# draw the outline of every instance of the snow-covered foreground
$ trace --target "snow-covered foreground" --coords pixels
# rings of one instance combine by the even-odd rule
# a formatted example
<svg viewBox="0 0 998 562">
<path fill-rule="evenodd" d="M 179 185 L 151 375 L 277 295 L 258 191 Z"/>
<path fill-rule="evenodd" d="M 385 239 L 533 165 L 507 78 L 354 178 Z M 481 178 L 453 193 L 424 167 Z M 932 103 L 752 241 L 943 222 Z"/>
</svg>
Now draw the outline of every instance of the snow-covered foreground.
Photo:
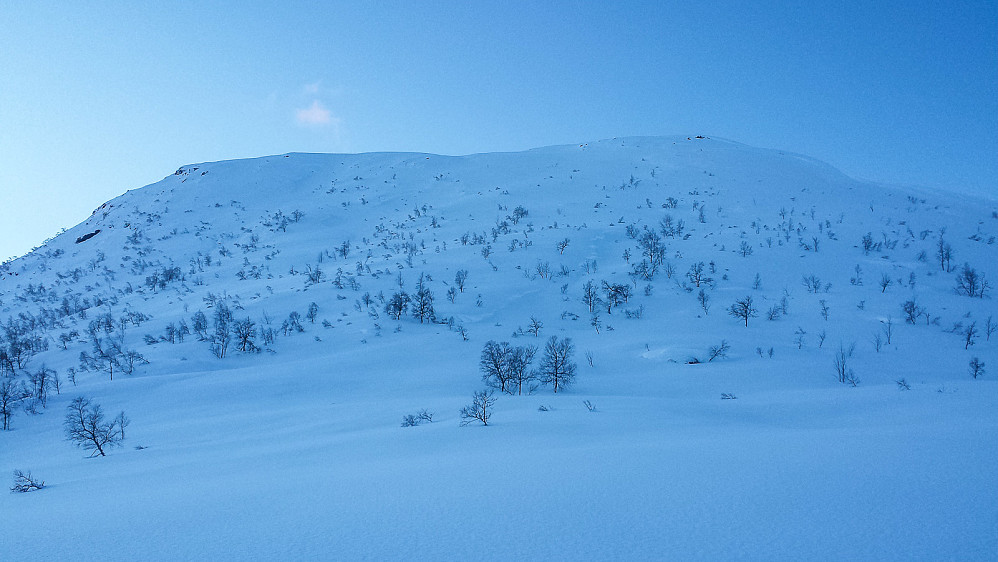
<svg viewBox="0 0 998 562">
<path fill-rule="evenodd" d="M 991 382 L 984 391 L 967 382 L 940 391 L 929 386 L 902 393 L 891 387 L 757 390 L 723 402 L 715 394 L 690 390 L 701 373 L 666 372 L 627 391 L 594 397 L 597 410 L 591 413 L 580 402 L 594 385 L 582 383 L 574 394 L 502 399 L 489 427 L 458 427 L 455 408 L 467 398 L 447 391 L 446 378 L 459 387 L 459 377 L 445 377 L 433 400 L 398 397 L 418 393 L 437 368 L 452 369 L 452 360 L 383 380 L 374 379 L 378 363 L 356 356 L 337 365 L 293 365 L 270 372 L 259 371 L 146 378 L 123 381 L 104 401 L 127 404 L 136 423 L 127 440 L 150 448 L 117 450 L 107 458 L 84 460 L 53 431 L 42 448 L 15 442 L 19 465 L 42 466 L 51 484 L 41 492 L 4 497 L 4 509 L 18 521 L 5 532 L 6 559 L 460 558 L 801 558 L 988 559 L 995 551 L 995 508 L 998 498 L 993 472 L 998 421 Z M 413 428 L 398 428 L 398 413 L 424 406 L 437 410 L 436 422 Z M 594 370 L 585 377 L 628 377 L 609 368 Z M 723 378 L 732 387 L 740 374 L 733 372 Z M 38 527 L 56 535 L 40 541 Z M 782 375 L 762 375 L 775 384 Z"/>
<path fill-rule="evenodd" d="M 0 495 L 6 525 L 0 539 L 3 560 L 345 559 L 914 559 L 992 560 L 998 557 L 998 335 L 983 333 L 995 301 L 955 294 L 954 277 L 931 258 L 942 227 L 957 256 L 991 278 L 996 272 L 994 201 L 967 201 L 859 184 L 808 160 L 716 140 L 631 139 L 510 154 L 449 158 L 424 155 L 305 155 L 203 165 L 122 197 L 41 249 L 6 266 L 0 286 L 0 309 L 15 319 L 21 311 L 42 318 L 29 333 L 52 341 L 11 376 L 25 381 L 43 364 L 61 373 L 62 384 L 38 415 L 14 414 L 11 431 L 0 432 L 0 473 L 29 469 L 48 484 L 38 492 Z M 550 335 L 574 339 L 576 383 L 555 395 L 547 386 L 525 396 L 500 395 L 489 425 L 460 426 L 458 412 L 482 386 L 478 357 L 488 339 L 541 347 Z M 143 343 L 166 326 L 224 301 L 259 325 L 278 328 L 288 313 L 318 303 L 318 318 L 253 354 L 232 349 L 220 360 L 193 333 L 182 343 Z M 130 374 L 80 371 L 73 386 L 65 375 L 89 349 L 88 322 L 107 311 L 144 313 L 151 318 L 126 330 L 125 343 L 150 361 Z M 67 403 L 81 394 L 131 418 L 124 446 L 96 459 L 67 442 L 61 425 Z M 664 239 L 675 274 L 627 275 L 642 257 L 626 226 L 657 228 L 665 214 L 685 219 L 690 236 Z M 443 324 L 389 318 L 377 296 L 397 292 L 399 272 L 408 292 L 425 272 Z M 587 280 L 630 283 L 635 292 L 626 304 L 600 312 L 597 331 L 580 290 Z M 45 315 L 73 294 L 117 296 L 85 314 Z M 685 273 L 698 262 L 715 262 L 705 310 Z M 759 310 L 747 327 L 725 309 L 750 294 Z M 185 278 L 162 286 L 145 283 L 152 271 L 181 266 Z M 842 349 L 859 386 L 838 382 L 833 362 Z M 901 304 L 912 298 L 929 312 L 912 325 L 904 322 Z M 426 408 L 434 422 L 400 428 L 402 416 Z M 445 298 L 458 270 L 468 270 L 467 290 Z M 530 214 L 494 233 L 506 215 L 521 204 Z M 869 231 L 887 244 L 864 253 L 860 238 Z M 966 368 L 973 356 L 986 364 L 985 375 L 974 380 Z M 282 229 L 274 211 L 305 213 Z M 981 329 L 968 346 L 955 322 Z M 708 349 L 724 340 L 731 349 L 708 363 Z M 766 312 L 786 297 L 789 309 L 768 321 Z M 56 337 L 74 327 L 81 333 L 63 348 Z M 801 284 L 811 274 L 824 280 L 816 293 Z M 524 332 L 532 316 L 544 324 L 538 336 Z M 327 272 L 318 282 L 305 281 L 309 266 Z M 482 235 L 483 242 L 461 243 L 465 232 Z M 99 228 L 103 232 L 77 245 L 74 240 Z M 87 267 L 100 250 L 106 266 Z M 75 283 L 65 272 L 83 268 Z M 348 256 L 335 252 L 348 239 Z"/>
</svg>

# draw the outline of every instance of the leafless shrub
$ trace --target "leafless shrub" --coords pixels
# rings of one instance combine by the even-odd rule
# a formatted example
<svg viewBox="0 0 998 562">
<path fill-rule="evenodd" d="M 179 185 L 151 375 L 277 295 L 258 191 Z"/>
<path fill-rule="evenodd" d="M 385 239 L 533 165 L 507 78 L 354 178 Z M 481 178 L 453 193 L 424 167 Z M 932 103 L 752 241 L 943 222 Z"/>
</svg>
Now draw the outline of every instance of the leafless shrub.
<svg viewBox="0 0 998 562">
<path fill-rule="evenodd" d="M 494 397 L 494 389 L 489 388 L 481 391 L 476 391 L 473 396 L 473 402 L 460 410 L 461 426 L 465 426 L 477 421 L 487 426 L 493 410 L 494 405 L 498 399 Z"/>
<path fill-rule="evenodd" d="M 24 493 L 39 490 L 45 487 L 45 482 L 33 477 L 30 472 L 26 473 L 20 470 L 14 470 L 13 475 L 14 477 L 13 486 L 10 488 L 11 492 Z"/>
<path fill-rule="evenodd" d="M 974 379 L 981 377 L 985 372 L 985 363 L 981 361 L 976 357 L 973 357 L 969 363 L 969 369 L 971 374 Z"/>
<path fill-rule="evenodd" d="M 712 361 L 719 358 L 727 358 L 727 353 L 730 349 L 730 345 L 725 341 L 727 340 L 722 340 L 719 345 L 714 346 L 710 347 L 708 357 L 708 362 Z"/>
<path fill-rule="evenodd" d="M 422 409 L 414 414 L 408 414 L 403 417 L 401 427 L 412 427 L 417 426 L 424 422 L 428 423 L 432 423 L 433 414 L 426 409 Z"/>
<path fill-rule="evenodd" d="M 110 446 L 118 446 L 123 438 L 124 432 L 124 420 L 128 420 L 123 413 L 110 422 L 105 422 L 101 406 L 84 397 L 76 397 L 68 407 L 68 411 L 64 423 L 67 439 L 83 449 L 92 451 L 91 457 L 95 455 L 105 456 L 105 449 Z"/>
</svg>

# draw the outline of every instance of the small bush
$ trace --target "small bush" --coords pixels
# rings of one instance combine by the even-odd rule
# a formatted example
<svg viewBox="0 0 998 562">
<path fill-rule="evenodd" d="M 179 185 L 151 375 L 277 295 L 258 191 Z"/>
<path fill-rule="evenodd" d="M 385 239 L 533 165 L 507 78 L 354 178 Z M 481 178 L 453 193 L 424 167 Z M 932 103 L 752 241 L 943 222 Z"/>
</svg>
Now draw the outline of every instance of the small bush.
<svg viewBox="0 0 998 562">
<path fill-rule="evenodd" d="M 726 358 L 727 354 L 730 349 L 730 345 L 725 341 L 727 340 L 722 340 L 720 344 L 716 346 L 713 346 L 709 349 L 708 362 L 721 358 Z"/>
<path fill-rule="evenodd" d="M 970 373 L 974 379 L 981 377 L 985 372 L 985 363 L 981 361 L 976 357 L 973 357 L 969 364 L 969 369 Z"/>
<path fill-rule="evenodd" d="M 494 389 L 489 388 L 481 391 L 476 391 L 473 396 L 473 403 L 462 408 L 460 412 L 461 426 L 465 426 L 476 421 L 481 422 L 484 426 L 488 426 L 488 421 L 492 414 L 493 407 L 497 399 L 494 396 Z"/>
<path fill-rule="evenodd" d="M 31 475 L 30 471 L 26 474 L 20 470 L 14 470 L 13 474 L 14 478 L 13 486 L 10 488 L 11 492 L 24 493 L 39 490 L 45 487 L 44 481 L 37 480 Z"/>
<path fill-rule="evenodd" d="M 432 423 L 433 414 L 425 409 L 423 409 L 414 414 L 409 414 L 404 416 L 400 427 L 412 427 L 417 426 L 424 422 Z"/>
</svg>

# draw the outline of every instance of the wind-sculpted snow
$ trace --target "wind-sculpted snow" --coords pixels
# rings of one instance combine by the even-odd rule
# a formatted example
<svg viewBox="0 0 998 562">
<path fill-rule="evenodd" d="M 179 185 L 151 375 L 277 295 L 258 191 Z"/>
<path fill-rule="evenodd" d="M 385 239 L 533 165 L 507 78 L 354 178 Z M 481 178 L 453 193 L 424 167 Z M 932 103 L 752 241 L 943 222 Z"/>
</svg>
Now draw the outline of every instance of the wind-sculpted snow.
<svg viewBox="0 0 998 562">
<path fill-rule="evenodd" d="M 0 512 L 9 515 L 0 545 L 1 559 L 724 559 L 993 559 L 998 549 L 998 311 L 992 297 L 998 277 L 998 202 L 859 182 L 811 158 L 714 139 L 681 136 L 616 139 L 521 152 L 452 157 L 426 154 L 295 154 L 184 166 L 160 182 L 123 194 L 31 253 L 0 266 L 0 378 L 8 395 L 0 439 L 0 473 L 29 472 L 46 486 L 33 492 L 0 495 Z M 81 395 L 100 407 L 121 446 L 93 459 L 65 438 L 66 408 Z M 459 414 L 489 384 L 495 387 L 485 426 Z"/>
</svg>

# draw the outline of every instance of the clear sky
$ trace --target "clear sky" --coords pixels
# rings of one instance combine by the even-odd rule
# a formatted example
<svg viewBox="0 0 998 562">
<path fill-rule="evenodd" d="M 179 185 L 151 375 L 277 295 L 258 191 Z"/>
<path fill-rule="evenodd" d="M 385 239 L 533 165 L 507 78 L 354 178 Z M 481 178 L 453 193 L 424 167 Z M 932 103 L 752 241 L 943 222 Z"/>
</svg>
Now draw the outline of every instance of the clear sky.
<svg viewBox="0 0 998 562">
<path fill-rule="evenodd" d="M 865 1 L 575 2 L 545 1 L 385 2 L 57 2 L 0 0 L 0 259 L 24 252 L 61 229 L 82 221 L 101 203 L 128 190 L 157 181 L 184 164 L 292 152 L 418 151 L 451 154 L 513 150 L 631 135 L 703 134 L 802 153 L 828 162 L 856 178 L 998 195 L 998 1 Z"/>
</svg>

